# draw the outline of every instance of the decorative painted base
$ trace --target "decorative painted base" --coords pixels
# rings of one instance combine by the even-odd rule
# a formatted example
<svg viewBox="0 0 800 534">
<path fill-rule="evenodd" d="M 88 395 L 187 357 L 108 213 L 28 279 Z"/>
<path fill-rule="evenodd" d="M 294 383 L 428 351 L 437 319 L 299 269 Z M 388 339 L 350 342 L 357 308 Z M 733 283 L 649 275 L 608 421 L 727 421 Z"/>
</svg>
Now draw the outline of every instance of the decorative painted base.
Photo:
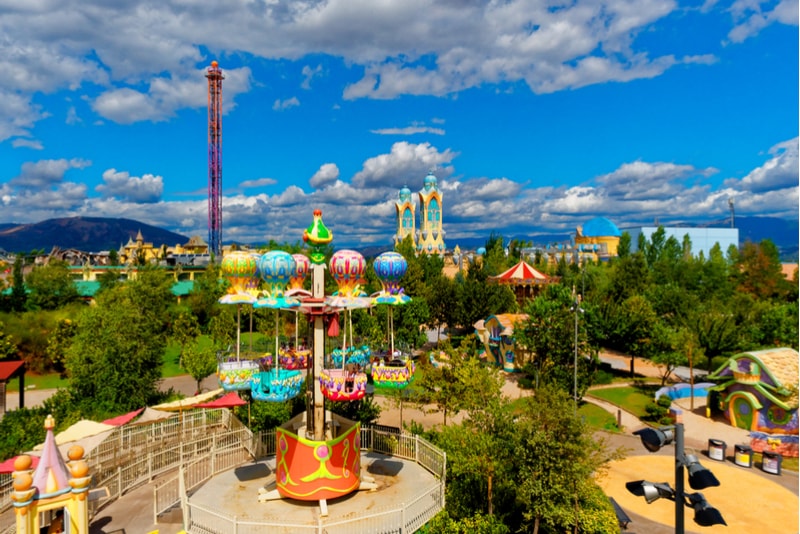
<svg viewBox="0 0 800 534">
<path fill-rule="evenodd" d="M 281 497 L 307 501 L 317 501 L 342 497 L 360 488 L 360 424 L 332 414 L 331 418 L 334 435 L 331 439 L 323 441 L 313 441 L 294 433 L 293 429 L 302 427 L 305 423 L 305 414 L 300 414 L 277 429 L 276 466 L 276 488 Z"/>
<path fill-rule="evenodd" d="M 287 352 L 281 351 L 279 360 L 281 368 L 289 370 L 306 369 L 309 367 L 311 360 L 311 351 L 304 350 L 302 351 L 291 351 Z"/>
<path fill-rule="evenodd" d="M 366 393 L 367 377 L 365 373 L 351 371 L 339 369 L 325 369 L 320 373 L 319 380 L 322 394 L 328 399 L 334 401 L 354 401 L 362 399 Z"/>
<path fill-rule="evenodd" d="M 415 365 L 411 359 L 404 361 L 399 361 L 395 360 L 385 364 L 382 362 L 372 365 L 372 378 L 375 386 L 391 388 L 404 388 L 414 379 Z"/>
<path fill-rule="evenodd" d="M 258 362 L 250 360 L 242 360 L 236 361 L 219 362 L 218 365 L 217 375 L 220 387 L 227 391 L 244 390 L 251 389 L 252 377 L 261 370 Z"/>
</svg>

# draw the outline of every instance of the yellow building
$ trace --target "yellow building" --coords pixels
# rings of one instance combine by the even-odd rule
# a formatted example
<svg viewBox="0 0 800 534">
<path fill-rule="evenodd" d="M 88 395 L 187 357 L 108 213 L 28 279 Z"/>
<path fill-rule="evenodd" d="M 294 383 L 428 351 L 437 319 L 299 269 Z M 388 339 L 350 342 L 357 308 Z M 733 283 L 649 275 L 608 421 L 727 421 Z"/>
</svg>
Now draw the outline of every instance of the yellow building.
<svg viewBox="0 0 800 534">
<path fill-rule="evenodd" d="M 442 214 L 442 195 L 437 186 L 437 180 L 431 171 L 425 178 L 423 189 L 419 191 L 420 209 L 420 229 L 416 247 L 418 253 L 436 254 L 444 255 L 445 249 Z"/>
<path fill-rule="evenodd" d="M 592 262 L 600 259 L 606 259 L 617 256 L 617 251 L 621 233 L 618 227 L 611 221 L 603 217 L 597 217 L 588 221 L 582 226 L 576 227 L 575 245 L 575 249 L 582 257 L 591 257 Z"/>
<path fill-rule="evenodd" d="M 416 246 L 416 225 L 415 206 L 411 198 L 411 190 L 404 186 L 399 193 L 399 200 L 395 202 L 397 218 L 397 227 L 395 237 L 395 245 L 401 243 L 407 236 L 411 236 L 412 243 Z"/>
</svg>

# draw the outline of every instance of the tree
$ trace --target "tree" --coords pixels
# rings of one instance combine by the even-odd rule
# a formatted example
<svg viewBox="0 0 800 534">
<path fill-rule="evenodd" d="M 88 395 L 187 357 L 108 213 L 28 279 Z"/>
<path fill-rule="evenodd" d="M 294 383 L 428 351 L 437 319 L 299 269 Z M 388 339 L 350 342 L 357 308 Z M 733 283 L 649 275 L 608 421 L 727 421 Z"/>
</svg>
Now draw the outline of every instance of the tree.
<svg viewBox="0 0 800 534">
<path fill-rule="evenodd" d="M 51 260 L 47 265 L 34 268 L 28 276 L 26 281 L 30 294 L 28 298 L 28 304 L 35 309 L 54 310 L 78 299 L 78 293 L 72 281 L 68 263 L 57 260 Z"/>
<path fill-rule="evenodd" d="M 109 263 L 111 266 L 115 266 L 119 265 L 119 257 L 118 253 L 116 249 L 111 249 L 109 252 Z"/>
<path fill-rule="evenodd" d="M 17 254 L 13 265 L 12 274 L 12 279 L 13 283 L 10 298 L 9 307 L 11 311 L 21 312 L 25 309 L 27 301 L 27 291 L 24 283 L 23 270 L 23 257 L 21 254 Z"/>
<path fill-rule="evenodd" d="M 179 365 L 183 367 L 183 356 L 187 344 L 195 340 L 201 333 L 197 320 L 193 314 L 185 308 L 181 308 L 174 314 L 174 318 L 171 325 L 171 338 L 180 346 Z"/>
<path fill-rule="evenodd" d="M 574 390 L 575 368 L 575 311 L 571 308 L 574 304 L 573 297 L 566 287 L 554 284 L 546 287 L 540 296 L 529 303 L 525 309 L 529 319 L 514 329 L 518 344 L 524 346 L 532 355 L 532 362 L 526 366 L 533 371 L 535 384 L 549 384 L 570 392 Z M 585 329 L 579 329 L 577 339 L 578 363 L 577 375 L 578 381 L 578 398 L 581 398 L 590 385 L 596 365 L 596 349 L 589 344 Z"/>
<path fill-rule="evenodd" d="M 631 251 L 631 236 L 627 231 L 623 231 L 620 237 L 617 248 L 617 254 L 619 258 L 624 258 L 630 255 Z"/>
<path fill-rule="evenodd" d="M 84 413 L 101 415 L 125 412 L 145 406 L 158 395 L 157 385 L 161 377 L 161 362 L 166 347 L 167 317 L 166 309 L 173 297 L 170 291 L 171 279 L 156 269 L 144 269 L 139 271 L 137 278 L 98 296 L 97 305 L 84 310 L 77 321 L 77 333 L 67 352 L 66 362 L 70 394 L 81 403 Z"/>
<path fill-rule="evenodd" d="M 787 290 L 788 281 L 783 277 L 778 248 L 769 240 L 763 240 L 758 245 L 748 240 L 741 248 L 738 260 L 735 265 L 735 273 L 737 271 L 738 289 L 743 292 L 749 293 L 760 299 L 780 298 Z"/>
<path fill-rule="evenodd" d="M 654 330 L 654 335 L 655 343 L 659 346 L 657 351 L 650 358 L 652 362 L 659 366 L 662 373 L 661 378 L 661 386 L 663 387 L 671 374 L 678 366 L 685 365 L 688 360 L 687 356 L 682 350 L 685 345 L 679 344 L 682 341 L 687 342 L 687 338 L 690 334 L 684 330 L 679 333 L 672 332 L 663 323 L 659 321 Z"/>
<path fill-rule="evenodd" d="M 620 456 L 620 451 L 614 451 L 609 455 L 604 442 L 595 438 L 591 430 L 583 420 L 574 416 L 571 407 L 572 401 L 565 392 L 547 387 L 538 389 L 536 396 L 525 398 L 516 429 L 518 436 L 514 458 L 517 487 L 517 504 L 522 510 L 524 529 L 537 534 L 543 526 L 550 532 L 564 532 L 567 528 L 589 532 L 619 532 L 613 512 L 609 515 L 610 505 L 600 507 L 607 512 L 594 517 L 600 523 L 589 529 L 579 523 L 583 515 L 580 510 L 598 507 L 595 475 L 607 469 L 607 462 Z"/>
<path fill-rule="evenodd" d="M 75 322 L 68 318 L 60 320 L 57 324 L 55 328 L 47 339 L 47 347 L 46 352 L 48 357 L 54 368 L 63 374 L 65 370 L 65 365 L 67 349 L 69 348 L 77 331 L 77 326 Z"/>
<path fill-rule="evenodd" d="M 10 359 L 16 356 L 17 352 L 17 347 L 10 335 L 5 332 L 3 323 L 0 321 L 0 360 Z"/>
<path fill-rule="evenodd" d="M 185 349 L 182 349 L 183 355 L 182 363 L 187 372 L 196 380 L 197 385 L 196 392 L 200 392 L 202 380 L 216 371 L 217 365 L 217 360 L 216 356 L 218 348 L 205 340 L 196 337 L 194 340 L 186 345 Z"/>
</svg>

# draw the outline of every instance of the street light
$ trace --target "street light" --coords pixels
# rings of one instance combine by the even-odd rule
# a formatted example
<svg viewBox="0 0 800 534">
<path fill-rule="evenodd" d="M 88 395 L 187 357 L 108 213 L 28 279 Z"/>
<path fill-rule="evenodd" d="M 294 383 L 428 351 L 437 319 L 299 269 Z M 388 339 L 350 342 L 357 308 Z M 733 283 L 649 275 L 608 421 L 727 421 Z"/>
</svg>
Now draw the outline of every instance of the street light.
<svg viewBox="0 0 800 534">
<path fill-rule="evenodd" d="M 578 361 L 578 319 L 579 313 L 584 313 L 584 310 L 580 307 L 581 295 L 576 295 L 574 287 L 573 288 L 573 295 L 574 301 L 573 305 L 570 309 L 570 311 L 574 311 L 575 315 L 574 330 L 574 377 L 573 394 L 575 415 L 577 416 L 577 406 L 578 402 L 577 387 Z"/>
<path fill-rule="evenodd" d="M 684 428 L 682 422 L 671 426 L 658 429 L 644 428 L 633 433 L 641 438 L 642 443 L 648 451 L 655 452 L 674 441 L 675 447 L 675 490 L 671 488 L 668 483 L 653 483 L 644 480 L 626 483 L 626 487 L 633 495 L 645 497 L 648 505 L 661 497 L 669 498 L 675 502 L 675 534 L 684 534 L 684 506 L 692 506 L 695 511 L 694 521 L 701 526 L 711 526 L 715 524 L 726 524 L 720 512 L 709 504 L 701 493 L 688 494 L 684 490 L 684 467 L 688 471 L 690 488 L 698 490 L 721 485 L 718 480 L 711 471 L 702 466 L 696 456 L 684 454 Z"/>
</svg>

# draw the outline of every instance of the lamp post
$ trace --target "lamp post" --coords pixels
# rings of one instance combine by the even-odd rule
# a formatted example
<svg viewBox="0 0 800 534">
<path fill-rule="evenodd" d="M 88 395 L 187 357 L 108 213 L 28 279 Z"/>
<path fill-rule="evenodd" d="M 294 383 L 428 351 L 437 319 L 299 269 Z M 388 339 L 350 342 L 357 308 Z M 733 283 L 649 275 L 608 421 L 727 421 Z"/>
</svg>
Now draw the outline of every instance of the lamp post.
<svg viewBox="0 0 800 534">
<path fill-rule="evenodd" d="M 688 470 L 690 488 L 698 490 L 721 485 L 713 473 L 701 465 L 696 456 L 684 454 L 684 428 L 682 422 L 675 425 L 658 429 L 646 428 L 633 433 L 641 438 L 642 443 L 648 451 L 655 452 L 665 445 L 675 442 L 675 490 L 671 488 L 668 483 L 653 483 L 642 480 L 626 483 L 627 489 L 636 496 L 644 496 L 649 505 L 661 496 L 675 501 L 675 534 L 684 534 L 685 530 L 684 506 L 692 506 L 695 511 L 694 521 L 701 526 L 711 526 L 715 524 L 726 524 L 720 512 L 709 504 L 701 493 L 686 493 L 684 487 L 684 472 Z"/>
<path fill-rule="evenodd" d="M 583 313 L 584 310 L 580 307 L 581 296 L 575 294 L 574 287 L 573 289 L 574 302 L 571 309 L 574 313 L 574 368 L 573 395 L 575 416 L 577 416 L 577 407 L 578 403 L 577 386 L 578 364 L 578 319 L 579 313 Z"/>
</svg>

